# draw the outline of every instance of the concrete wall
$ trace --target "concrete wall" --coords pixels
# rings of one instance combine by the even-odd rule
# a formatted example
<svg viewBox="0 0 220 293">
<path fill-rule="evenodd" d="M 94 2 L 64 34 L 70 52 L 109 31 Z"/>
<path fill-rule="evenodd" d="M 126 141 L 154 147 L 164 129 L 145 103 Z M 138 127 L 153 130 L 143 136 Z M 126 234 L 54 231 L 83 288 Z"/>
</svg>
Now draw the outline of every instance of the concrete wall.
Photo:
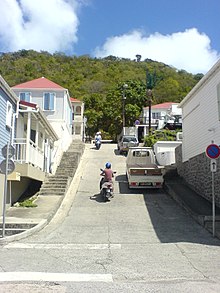
<svg viewBox="0 0 220 293">
<path fill-rule="evenodd" d="M 206 156 L 205 152 L 194 157 L 182 163 L 182 144 L 176 148 L 176 157 L 177 171 L 179 175 L 185 179 L 185 181 L 189 184 L 191 188 L 195 190 L 198 194 L 207 199 L 211 202 L 212 200 L 212 174 L 210 170 L 210 159 Z M 220 159 L 217 159 L 217 171 L 215 174 L 215 189 L 216 205 L 220 207 Z"/>
</svg>

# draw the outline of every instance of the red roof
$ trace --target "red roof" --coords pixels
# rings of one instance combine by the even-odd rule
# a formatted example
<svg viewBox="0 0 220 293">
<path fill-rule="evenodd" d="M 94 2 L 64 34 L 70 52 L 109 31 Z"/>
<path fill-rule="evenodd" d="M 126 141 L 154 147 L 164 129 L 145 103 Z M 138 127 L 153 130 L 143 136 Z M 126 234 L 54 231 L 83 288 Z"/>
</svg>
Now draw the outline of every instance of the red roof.
<svg viewBox="0 0 220 293">
<path fill-rule="evenodd" d="M 71 98 L 73 97 L 70 98 L 71 102 L 81 102 L 81 101 L 75 98 Z"/>
<path fill-rule="evenodd" d="M 178 103 L 170 102 L 166 102 L 164 103 L 159 104 L 155 105 L 151 105 L 153 106 L 150 108 L 157 109 L 167 109 L 171 108 L 172 105 L 178 105 Z M 146 107 L 144 108 L 149 108 L 147 107 Z"/>
<path fill-rule="evenodd" d="M 23 83 L 16 85 L 13 87 L 11 88 L 17 89 L 15 88 L 26 89 L 36 89 L 40 88 L 47 89 L 64 89 L 64 88 L 57 84 L 47 79 L 47 78 L 42 77 L 37 79 L 36 79 Z"/>
<path fill-rule="evenodd" d="M 19 105 L 20 105 L 33 108 L 36 109 L 37 109 L 37 104 L 28 102 L 26 101 L 19 101 Z"/>
</svg>

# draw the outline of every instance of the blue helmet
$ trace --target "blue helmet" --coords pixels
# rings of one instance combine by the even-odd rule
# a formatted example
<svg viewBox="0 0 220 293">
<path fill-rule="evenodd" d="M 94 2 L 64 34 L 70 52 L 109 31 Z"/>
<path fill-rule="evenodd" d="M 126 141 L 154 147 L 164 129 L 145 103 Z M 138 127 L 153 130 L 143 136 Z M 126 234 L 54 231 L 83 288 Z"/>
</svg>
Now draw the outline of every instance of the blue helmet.
<svg viewBox="0 0 220 293">
<path fill-rule="evenodd" d="M 108 170 L 109 169 L 111 168 L 111 163 L 107 162 L 105 166 Z"/>
</svg>

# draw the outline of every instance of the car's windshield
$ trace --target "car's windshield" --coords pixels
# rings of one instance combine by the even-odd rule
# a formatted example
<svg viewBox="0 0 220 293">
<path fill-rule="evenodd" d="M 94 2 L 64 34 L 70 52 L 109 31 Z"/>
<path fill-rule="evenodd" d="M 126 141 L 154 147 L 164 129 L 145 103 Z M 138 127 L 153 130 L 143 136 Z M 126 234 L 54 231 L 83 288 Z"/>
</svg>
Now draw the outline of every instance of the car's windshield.
<svg viewBox="0 0 220 293">
<path fill-rule="evenodd" d="M 136 137 L 134 137 L 130 136 L 132 137 L 125 137 L 123 138 L 123 142 L 129 142 L 134 141 L 132 142 L 137 142 L 137 141 Z"/>
</svg>

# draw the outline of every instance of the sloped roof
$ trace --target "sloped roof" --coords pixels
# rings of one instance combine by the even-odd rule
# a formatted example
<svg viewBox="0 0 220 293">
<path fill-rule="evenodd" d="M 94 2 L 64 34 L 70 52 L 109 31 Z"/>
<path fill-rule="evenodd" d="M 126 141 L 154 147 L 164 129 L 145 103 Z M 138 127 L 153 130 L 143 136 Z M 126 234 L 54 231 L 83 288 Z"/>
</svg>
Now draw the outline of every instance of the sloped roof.
<svg viewBox="0 0 220 293">
<path fill-rule="evenodd" d="M 168 109 L 172 107 L 172 105 L 178 105 L 178 103 L 170 102 L 167 102 L 159 104 L 155 105 L 152 105 L 151 108 L 154 109 Z M 144 107 L 147 108 L 149 107 Z"/>
<path fill-rule="evenodd" d="M 23 83 L 16 85 L 11 88 L 16 89 L 41 89 L 39 88 L 48 89 L 60 89 L 64 90 L 64 88 L 50 80 L 44 77 L 43 77 L 36 79 Z"/>
<path fill-rule="evenodd" d="M 71 102 L 83 102 L 75 98 L 70 97 L 72 98 L 70 98 Z"/>
</svg>

